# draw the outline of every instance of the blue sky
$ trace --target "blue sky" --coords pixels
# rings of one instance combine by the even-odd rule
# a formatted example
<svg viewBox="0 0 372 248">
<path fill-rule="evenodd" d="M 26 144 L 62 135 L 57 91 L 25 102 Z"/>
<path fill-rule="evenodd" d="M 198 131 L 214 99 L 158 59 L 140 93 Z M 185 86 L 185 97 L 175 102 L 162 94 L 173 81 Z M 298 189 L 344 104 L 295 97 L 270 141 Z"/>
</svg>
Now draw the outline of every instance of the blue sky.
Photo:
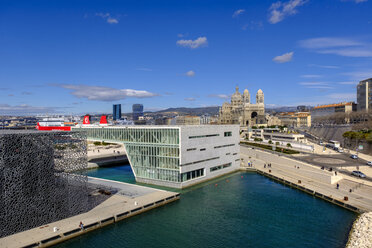
<svg viewBox="0 0 372 248">
<path fill-rule="evenodd" d="M 243 91 L 246 87 L 250 92 L 253 101 L 258 88 L 264 90 L 266 106 L 293 106 L 303 104 L 319 104 L 355 100 L 357 82 L 372 76 L 372 0 L 295 0 L 271 1 L 267 0 L 245 1 L 232 0 L 164 1 L 78 1 L 36 1 L 0 0 L 0 113 L 50 113 L 54 112 L 77 113 L 91 113 L 112 112 L 112 103 L 121 103 L 123 112 L 130 112 L 132 103 L 143 103 L 146 110 L 156 110 L 171 107 L 196 107 L 221 105 L 234 91 L 236 85 Z"/>
</svg>

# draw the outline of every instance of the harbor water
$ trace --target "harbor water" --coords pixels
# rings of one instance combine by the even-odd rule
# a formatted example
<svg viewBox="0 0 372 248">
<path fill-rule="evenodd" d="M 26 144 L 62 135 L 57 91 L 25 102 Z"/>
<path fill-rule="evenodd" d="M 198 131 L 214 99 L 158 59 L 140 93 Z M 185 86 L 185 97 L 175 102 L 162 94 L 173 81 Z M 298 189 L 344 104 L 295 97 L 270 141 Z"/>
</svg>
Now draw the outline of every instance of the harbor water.
<svg viewBox="0 0 372 248">
<path fill-rule="evenodd" d="M 60 248 L 101 247 L 200 247 L 289 247 L 340 248 L 345 246 L 350 228 L 357 215 L 354 213 L 271 180 L 255 173 L 241 173 L 231 175 L 198 187 L 181 192 L 181 200 L 91 232 L 55 246 Z M 129 165 L 103 168 L 87 171 L 87 175 L 132 183 L 136 182 Z"/>
</svg>

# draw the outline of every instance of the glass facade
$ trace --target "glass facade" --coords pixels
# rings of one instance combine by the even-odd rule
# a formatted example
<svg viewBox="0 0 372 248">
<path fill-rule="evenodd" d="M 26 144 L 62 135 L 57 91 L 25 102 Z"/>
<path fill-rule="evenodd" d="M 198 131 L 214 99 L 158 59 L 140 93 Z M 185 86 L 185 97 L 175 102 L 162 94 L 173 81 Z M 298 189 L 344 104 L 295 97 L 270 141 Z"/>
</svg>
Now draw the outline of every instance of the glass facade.
<svg viewBox="0 0 372 248">
<path fill-rule="evenodd" d="M 175 128 L 109 128 L 84 128 L 87 132 L 87 137 L 91 139 L 118 142 L 123 142 L 127 151 L 127 155 L 136 176 L 141 178 L 175 182 L 181 182 L 181 177 L 179 171 L 179 129 Z"/>
<path fill-rule="evenodd" d="M 113 119 L 114 121 L 117 120 L 121 119 L 121 104 L 114 104 L 113 107 Z"/>
<path fill-rule="evenodd" d="M 132 105 L 133 119 L 134 121 L 138 120 L 140 116 L 143 116 L 143 105 L 141 104 L 134 104 Z"/>
</svg>

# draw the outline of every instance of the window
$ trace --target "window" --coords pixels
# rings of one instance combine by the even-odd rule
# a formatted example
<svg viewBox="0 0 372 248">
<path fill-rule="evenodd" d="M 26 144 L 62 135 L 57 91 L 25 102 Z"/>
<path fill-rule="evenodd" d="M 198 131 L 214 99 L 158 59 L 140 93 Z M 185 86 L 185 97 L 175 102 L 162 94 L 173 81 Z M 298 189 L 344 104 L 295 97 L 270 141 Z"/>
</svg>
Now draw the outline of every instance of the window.
<svg viewBox="0 0 372 248">
<path fill-rule="evenodd" d="M 201 138 L 210 137 L 219 136 L 219 134 L 212 134 L 208 135 L 204 135 L 194 136 L 189 136 L 189 139 L 197 138 Z"/>
<path fill-rule="evenodd" d="M 234 144 L 226 144 L 228 145 L 215 146 L 214 148 L 217 149 L 215 148 L 220 148 L 232 146 L 236 145 Z"/>
<path fill-rule="evenodd" d="M 204 176 L 204 168 L 200 168 L 202 169 L 198 169 L 193 171 L 186 172 L 181 174 L 181 181 L 183 182 L 196 178 Z"/>
<path fill-rule="evenodd" d="M 229 132 L 224 132 L 224 137 L 227 137 L 232 136 L 232 132 L 231 131 Z"/>
<path fill-rule="evenodd" d="M 231 163 L 226 163 L 228 164 L 225 164 L 213 167 L 210 168 L 210 172 L 212 172 L 222 169 L 227 168 L 231 166 Z"/>
<path fill-rule="evenodd" d="M 206 149 L 207 148 L 204 148 L 200 149 L 200 151 L 205 151 Z"/>
<path fill-rule="evenodd" d="M 189 148 L 185 151 L 191 151 L 196 150 L 196 148 Z"/>
</svg>

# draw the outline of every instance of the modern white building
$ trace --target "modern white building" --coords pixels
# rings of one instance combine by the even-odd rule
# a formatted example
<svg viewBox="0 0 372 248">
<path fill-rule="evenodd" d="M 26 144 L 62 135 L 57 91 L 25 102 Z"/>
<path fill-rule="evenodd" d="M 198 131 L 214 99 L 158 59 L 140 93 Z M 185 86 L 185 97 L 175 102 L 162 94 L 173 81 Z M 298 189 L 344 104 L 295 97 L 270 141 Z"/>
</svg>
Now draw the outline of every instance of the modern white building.
<svg viewBox="0 0 372 248">
<path fill-rule="evenodd" d="M 274 143 L 278 141 L 283 142 L 305 142 L 306 140 L 303 134 L 295 133 L 293 133 L 281 132 L 279 128 L 265 128 L 263 129 L 252 129 L 249 133 L 249 138 L 252 139 L 260 139 L 263 141 L 267 141 L 271 140 Z"/>
<path fill-rule="evenodd" d="M 238 170 L 240 166 L 239 129 L 239 125 L 181 125 L 179 126 L 117 126 L 95 127 L 88 127 L 72 128 L 76 130 L 86 131 L 88 139 L 93 140 L 110 142 L 123 143 L 127 152 L 128 158 L 137 182 L 145 183 L 176 188 L 183 188 Z"/>
</svg>

